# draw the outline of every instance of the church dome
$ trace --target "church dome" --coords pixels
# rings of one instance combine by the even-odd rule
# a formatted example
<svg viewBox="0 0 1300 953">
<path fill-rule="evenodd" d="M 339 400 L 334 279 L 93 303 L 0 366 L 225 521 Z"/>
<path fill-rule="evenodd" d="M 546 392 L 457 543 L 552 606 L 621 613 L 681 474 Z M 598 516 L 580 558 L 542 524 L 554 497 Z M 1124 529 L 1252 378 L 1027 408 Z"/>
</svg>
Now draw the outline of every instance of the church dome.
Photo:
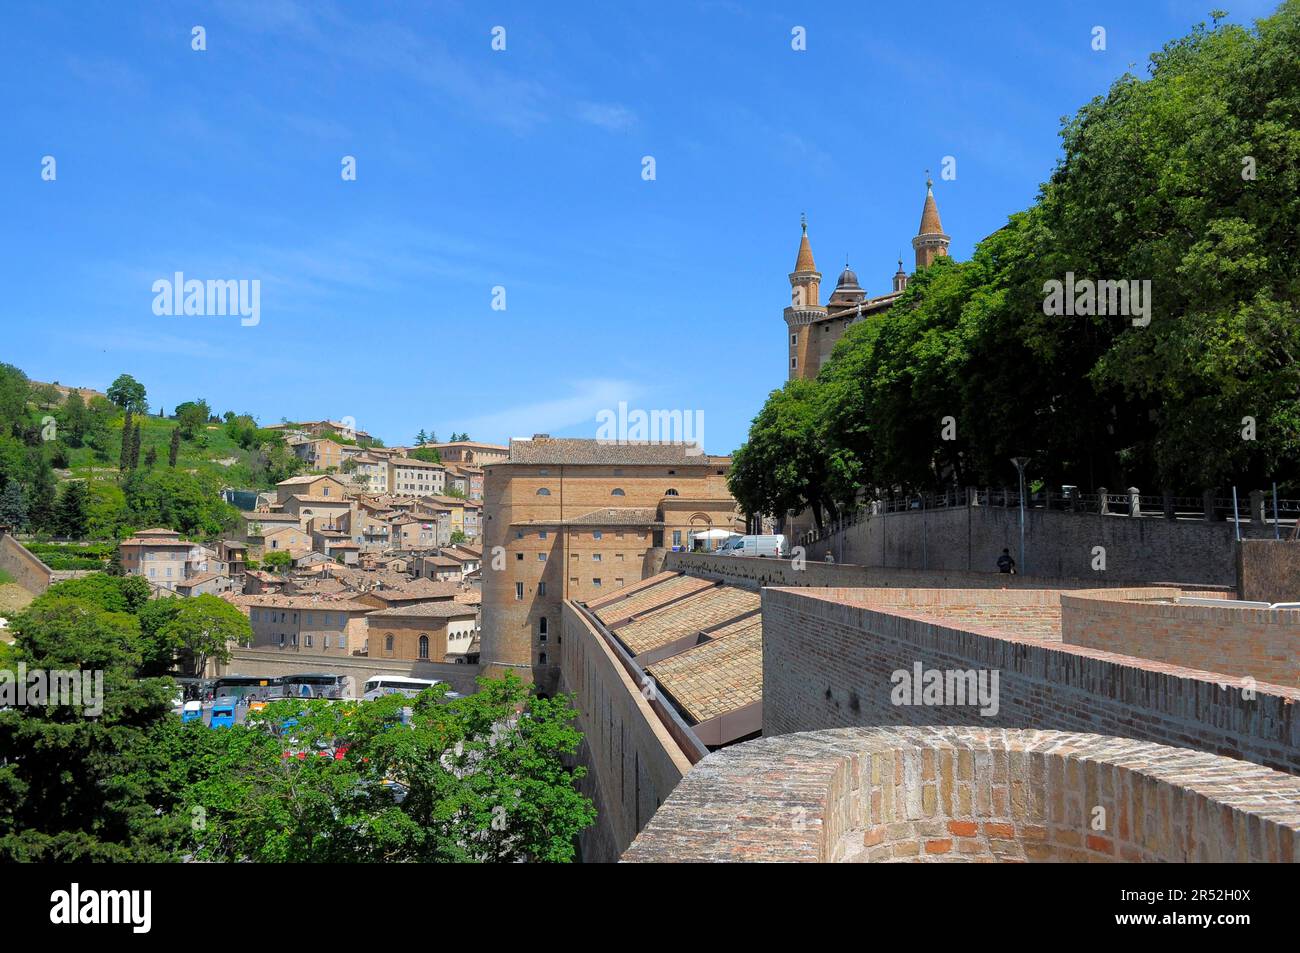
<svg viewBox="0 0 1300 953">
<path fill-rule="evenodd" d="M 836 286 L 837 290 L 841 289 L 850 290 L 861 290 L 856 273 L 849 268 L 846 266 L 840 275 Z"/>
</svg>

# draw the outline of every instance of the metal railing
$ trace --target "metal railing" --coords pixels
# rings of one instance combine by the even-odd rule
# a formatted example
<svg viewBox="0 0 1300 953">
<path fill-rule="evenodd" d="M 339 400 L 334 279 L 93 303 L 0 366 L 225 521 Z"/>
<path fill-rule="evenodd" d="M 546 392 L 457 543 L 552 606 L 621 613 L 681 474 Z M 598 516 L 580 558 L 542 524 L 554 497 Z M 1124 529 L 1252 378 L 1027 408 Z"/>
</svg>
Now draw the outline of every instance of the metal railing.
<svg viewBox="0 0 1300 953">
<path fill-rule="evenodd" d="M 1103 487 L 1090 492 L 1067 486 L 1061 490 L 1042 490 L 1025 494 L 1025 510 L 1045 510 L 1116 517 L 1227 522 L 1239 519 L 1242 524 L 1274 526 L 1277 537 L 1290 539 L 1300 519 L 1300 499 L 1278 498 L 1275 517 L 1272 495 L 1262 491 L 1238 492 L 1236 499 L 1231 495 L 1219 496 L 1211 491 L 1200 497 L 1143 494 L 1136 490 L 1112 492 Z M 826 524 L 821 531 L 813 530 L 797 538 L 796 543 L 806 546 L 832 536 L 873 517 L 896 513 L 938 511 L 980 506 L 1013 509 L 1020 507 L 1020 492 L 1014 487 L 965 487 L 937 493 L 902 494 L 861 501 L 855 509 Z"/>
</svg>

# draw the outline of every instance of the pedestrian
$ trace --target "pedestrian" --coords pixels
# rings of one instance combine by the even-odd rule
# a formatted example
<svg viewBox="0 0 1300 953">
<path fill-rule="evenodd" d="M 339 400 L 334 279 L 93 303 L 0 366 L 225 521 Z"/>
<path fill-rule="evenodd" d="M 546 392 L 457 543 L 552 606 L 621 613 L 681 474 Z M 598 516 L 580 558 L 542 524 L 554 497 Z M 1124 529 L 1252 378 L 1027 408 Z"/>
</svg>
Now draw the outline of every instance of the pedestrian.
<svg viewBox="0 0 1300 953">
<path fill-rule="evenodd" d="M 1001 555 L 998 557 L 997 564 L 999 573 L 1008 574 L 1014 574 L 1016 564 L 1010 553 L 1008 548 L 1004 548 Z"/>
</svg>

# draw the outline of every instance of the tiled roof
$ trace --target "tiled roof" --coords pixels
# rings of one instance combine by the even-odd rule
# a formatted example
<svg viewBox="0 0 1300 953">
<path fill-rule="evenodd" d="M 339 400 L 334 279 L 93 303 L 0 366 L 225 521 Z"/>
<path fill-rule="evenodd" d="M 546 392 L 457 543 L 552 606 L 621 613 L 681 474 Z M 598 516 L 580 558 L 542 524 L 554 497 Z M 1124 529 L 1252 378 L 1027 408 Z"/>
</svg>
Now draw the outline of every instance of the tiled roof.
<svg viewBox="0 0 1300 953">
<path fill-rule="evenodd" d="M 209 572 L 187 578 L 176 583 L 176 588 L 190 588 L 218 578 L 228 578 L 228 574 L 221 572 Z"/>
<path fill-rule="evenodd" d="M 472 616 L 477 612 L 472 606 L 457 601 L 424 603 L 394 607 L 370 612 L 369 619 L 399 617 L 430 618 L 446 618 L 460 616 Z"/>
<path fill-rule="evenodd" d="M 710 465 L 713 459 L 701 453 L 688 454 L 688 450 L 698 450 L 697 445 L 669 444 L 609 443 L 592 439 L 562 438 L 527 439 L 513 438 L 510 443 L 509 464 L 600 465 L 618 465 L 655 464 L 688 466 L 695 465 Z"/>
<path fill-rule="evenodd" d="M 645 670 L 696 724 L 762 700 L 763 673 L 762 662 L 762 625 L 760 616 L 754 615 L 714 632 L 712 640 L 653 664 Z"/>
<path fill-rule="evenodd" d="M 630 623 L 615 629 L 614 634 L 634 656 L 639 655 L 758 610 L 761 604 L 760 596 L 751 590 L 730 586 L 713 586 L 657 610 L 647 613 Z"/>
<path fill-rule="evenodd" d="M 260 607 L 296 610 L 305 609 L 319 609 L 331 611 L 366 612 L 374 612 L 374 607 L 366 604 L 343 598 L 332 598 L 320 596 L 271 594 L 256 594 L 254 595 L 237 595 L 228 600 L 242 607 Z"/>
<path fill-rule="evenodd" d="M 609 625 L 620 620 L 656 609 L 672 600 L 714 585 L 711 581 L 679 574 L 672 574 L 653 586 L 640 589 L 628 598 L 617 600 L 602 600 L 596 614 L 602 623 Z"/>
<path fill-rule="evenodd" d="M 121 541 L 120 546 L 132 545 L 152 547 L 174 547 L 187 549 L 198 546 L 201 544 L 181 540 L 161 538 L 146 538 L 132 537 Z"/>
</svg>

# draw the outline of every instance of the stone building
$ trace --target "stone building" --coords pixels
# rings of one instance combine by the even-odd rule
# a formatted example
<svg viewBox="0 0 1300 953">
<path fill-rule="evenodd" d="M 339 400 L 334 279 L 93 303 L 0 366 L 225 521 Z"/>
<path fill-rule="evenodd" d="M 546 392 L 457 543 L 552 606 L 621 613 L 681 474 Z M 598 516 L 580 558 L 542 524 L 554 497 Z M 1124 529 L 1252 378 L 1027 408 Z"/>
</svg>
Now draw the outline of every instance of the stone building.
<svg viewBox="0 0 1300 953">
<path fill-rule="evenodd" d="M 860 286 L 857 274 L 846 265 L 827 303 L 820 304 L 821 273 L 816 269 L 805 220 L 794 271 L 789 275 L 792 292 L 791 304 L 784 313 L 789 344 L 788 379 L 814 379 L 851 323 L 885 313 L 905 289 L 908 281 L 900 258 L 890 292 L 872 297 Z M 932 188 L 932 181 L 927 180 L 927 190 L 918 234 L 912 239 L 916 271 L 928 267 L 936 257 L 947 255 L 951 238 L 943 230 Z"/>
<path fill-rule="evenodd" d="M 656 572 L 655 552 L 669 545 L 684 546 L 692 530 L 744 527 L 726 483 L 731 458 L 704 455 L 685 445 L 611 444 L 590 440 L 539 437 L 511 441 L 509 461 L 487 466 L 484 483 L 483 614 L 482 661 L 491 675 L 510 670 L 552 692 L 558 678 L 558 654 L 554 648 L 562 603 L 568 598 L 591 600 Z"/>
</svg>

